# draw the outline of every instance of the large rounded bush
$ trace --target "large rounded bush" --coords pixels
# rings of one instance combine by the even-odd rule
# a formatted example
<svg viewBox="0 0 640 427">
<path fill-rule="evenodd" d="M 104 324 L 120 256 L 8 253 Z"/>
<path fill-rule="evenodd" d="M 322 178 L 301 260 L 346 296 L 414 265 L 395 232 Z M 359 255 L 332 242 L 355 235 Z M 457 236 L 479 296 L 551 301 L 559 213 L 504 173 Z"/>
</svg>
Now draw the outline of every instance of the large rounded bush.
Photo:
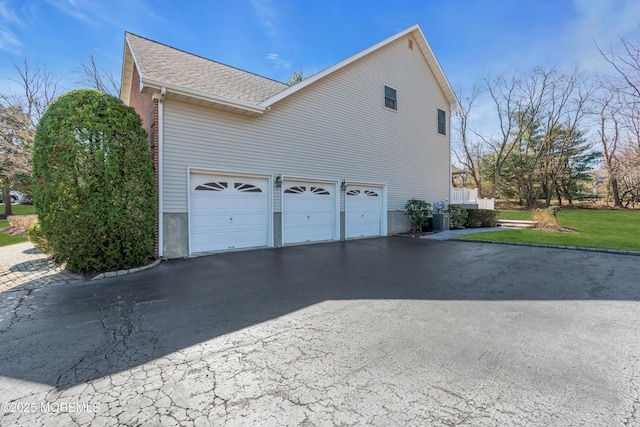
<svg viewBox="0 0 640 427">
<path fill-rule="evenodd" d="M 62 96 L 50 105 L 37 126 L 33 149 L 33 193 L 41 230 L 52 253 L 67 265 L 70 270 L 80 272 L 107 271 L 134 267 L 146 263 L 152 254 L 154 239 L 156 208 L 153 167 L 146 136 L 140 118 L 132 108 L 125 106 L 118 98 L 90 90 L 76 90 Z"/>
</svg>

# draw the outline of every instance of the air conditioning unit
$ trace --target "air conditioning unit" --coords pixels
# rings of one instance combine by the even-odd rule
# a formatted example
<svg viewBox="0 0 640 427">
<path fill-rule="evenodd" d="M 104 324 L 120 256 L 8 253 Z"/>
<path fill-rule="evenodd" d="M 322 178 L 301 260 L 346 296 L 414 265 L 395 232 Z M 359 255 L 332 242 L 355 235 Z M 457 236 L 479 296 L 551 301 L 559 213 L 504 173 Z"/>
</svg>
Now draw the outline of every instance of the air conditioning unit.
<svg viewBox="0 0 640 427">
<path fill-rule="evenodd" d="M 433 231 L 436 232 L 445 231 L 450 229 L 450 222 L 448 213 L 433 213 Z"/>
</svg>

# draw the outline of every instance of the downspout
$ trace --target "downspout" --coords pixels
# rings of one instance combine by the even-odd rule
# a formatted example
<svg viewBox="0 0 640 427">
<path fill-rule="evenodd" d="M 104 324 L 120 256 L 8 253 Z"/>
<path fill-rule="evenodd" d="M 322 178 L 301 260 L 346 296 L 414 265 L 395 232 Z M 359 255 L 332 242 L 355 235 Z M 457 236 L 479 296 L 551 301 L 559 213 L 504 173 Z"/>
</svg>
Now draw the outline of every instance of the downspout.
<svg viewBox="0 0 640 427">
<path fill-rule="evenodd" d="M 449 144 L 448 151 L 449 155 L 448 160 L 448 166 L 449 172 L 447 181 L 448 181 L 449 192 L 448 199 L 445 204 L 448 211 L 448 206 L 452 200 L 452 185 L 453 187 L 452 180 L 452 153 L 451 138 L 452 130 L 451 125 L 453 114 L 456 114 L 457 110 L 450 108 L 449 121 L 448 125 L 449 129 L 448 134 L 448 146 Z"/>
<path fill-rule="evenodd" d="M 161 259 L 163 256 L 163 247 L 164 243 L 163 236 L 163 178 L 163 103 L 166 93 L 166 87 L 162 86 L 158 102 L 158 241 L 159 239 L 158 248 L 158 254 Z"/>
<path fill-rule="evenodd" d="M 447 206 L 451 203 L 453 199 L 452 165 L 452 146 L 451 142 L 452 134 L 452 130 L 451 124 L 453 119 L 453 115 L 458 113 L 461 110 L 458 103 L 456 99 L 455 102 L 450 104 L 449 110 L 450 110 L 449 118 L 448 122 L 449 128 L 448 136 L 449 148 L 449 163 L 448 161 L 449 171 L 448 181 L 449 189 L 449 198 L 447 201 Z M 454 100 L 455 98 L 455 93 L 454 95 Z"/>
</svg>

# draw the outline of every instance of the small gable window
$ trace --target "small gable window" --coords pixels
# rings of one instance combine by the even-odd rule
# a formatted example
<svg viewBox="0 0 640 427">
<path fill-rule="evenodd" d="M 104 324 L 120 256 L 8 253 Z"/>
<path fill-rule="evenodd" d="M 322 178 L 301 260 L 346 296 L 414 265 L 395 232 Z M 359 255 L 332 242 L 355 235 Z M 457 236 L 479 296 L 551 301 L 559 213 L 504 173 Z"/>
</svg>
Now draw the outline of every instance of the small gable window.
<svg viewBox="0 0 640 427">
<path fill-rule="evenodd" d="M 437 118 L 438 134 L 442 135 L 446 135 L 446 114 L 444 110 L 438 109 L 437 112 Z"/>
<path fill-rule="evenodd" d="M 390 88 L 392 87 L 385 86 L 385 107 L 390 109 L 397 110 L 397 93 L 396 89 Z"/>
</svg>

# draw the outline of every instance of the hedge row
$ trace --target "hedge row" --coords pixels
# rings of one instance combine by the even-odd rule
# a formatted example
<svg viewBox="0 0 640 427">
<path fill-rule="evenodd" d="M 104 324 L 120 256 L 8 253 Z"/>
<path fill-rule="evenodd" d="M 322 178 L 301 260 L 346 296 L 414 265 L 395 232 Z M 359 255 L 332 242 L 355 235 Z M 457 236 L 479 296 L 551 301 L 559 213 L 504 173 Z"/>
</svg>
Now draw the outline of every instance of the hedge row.
<svg viewBox="0 0 640 427">
<path fill-rule="evenodd" d="M 497 222 L 500 215 L 500 211 L 493 210 L 477 209 L 467 209 L 468 214 L 465 226 L 468 228 L 493 227 L 497 226 Z"/>
</svg>

